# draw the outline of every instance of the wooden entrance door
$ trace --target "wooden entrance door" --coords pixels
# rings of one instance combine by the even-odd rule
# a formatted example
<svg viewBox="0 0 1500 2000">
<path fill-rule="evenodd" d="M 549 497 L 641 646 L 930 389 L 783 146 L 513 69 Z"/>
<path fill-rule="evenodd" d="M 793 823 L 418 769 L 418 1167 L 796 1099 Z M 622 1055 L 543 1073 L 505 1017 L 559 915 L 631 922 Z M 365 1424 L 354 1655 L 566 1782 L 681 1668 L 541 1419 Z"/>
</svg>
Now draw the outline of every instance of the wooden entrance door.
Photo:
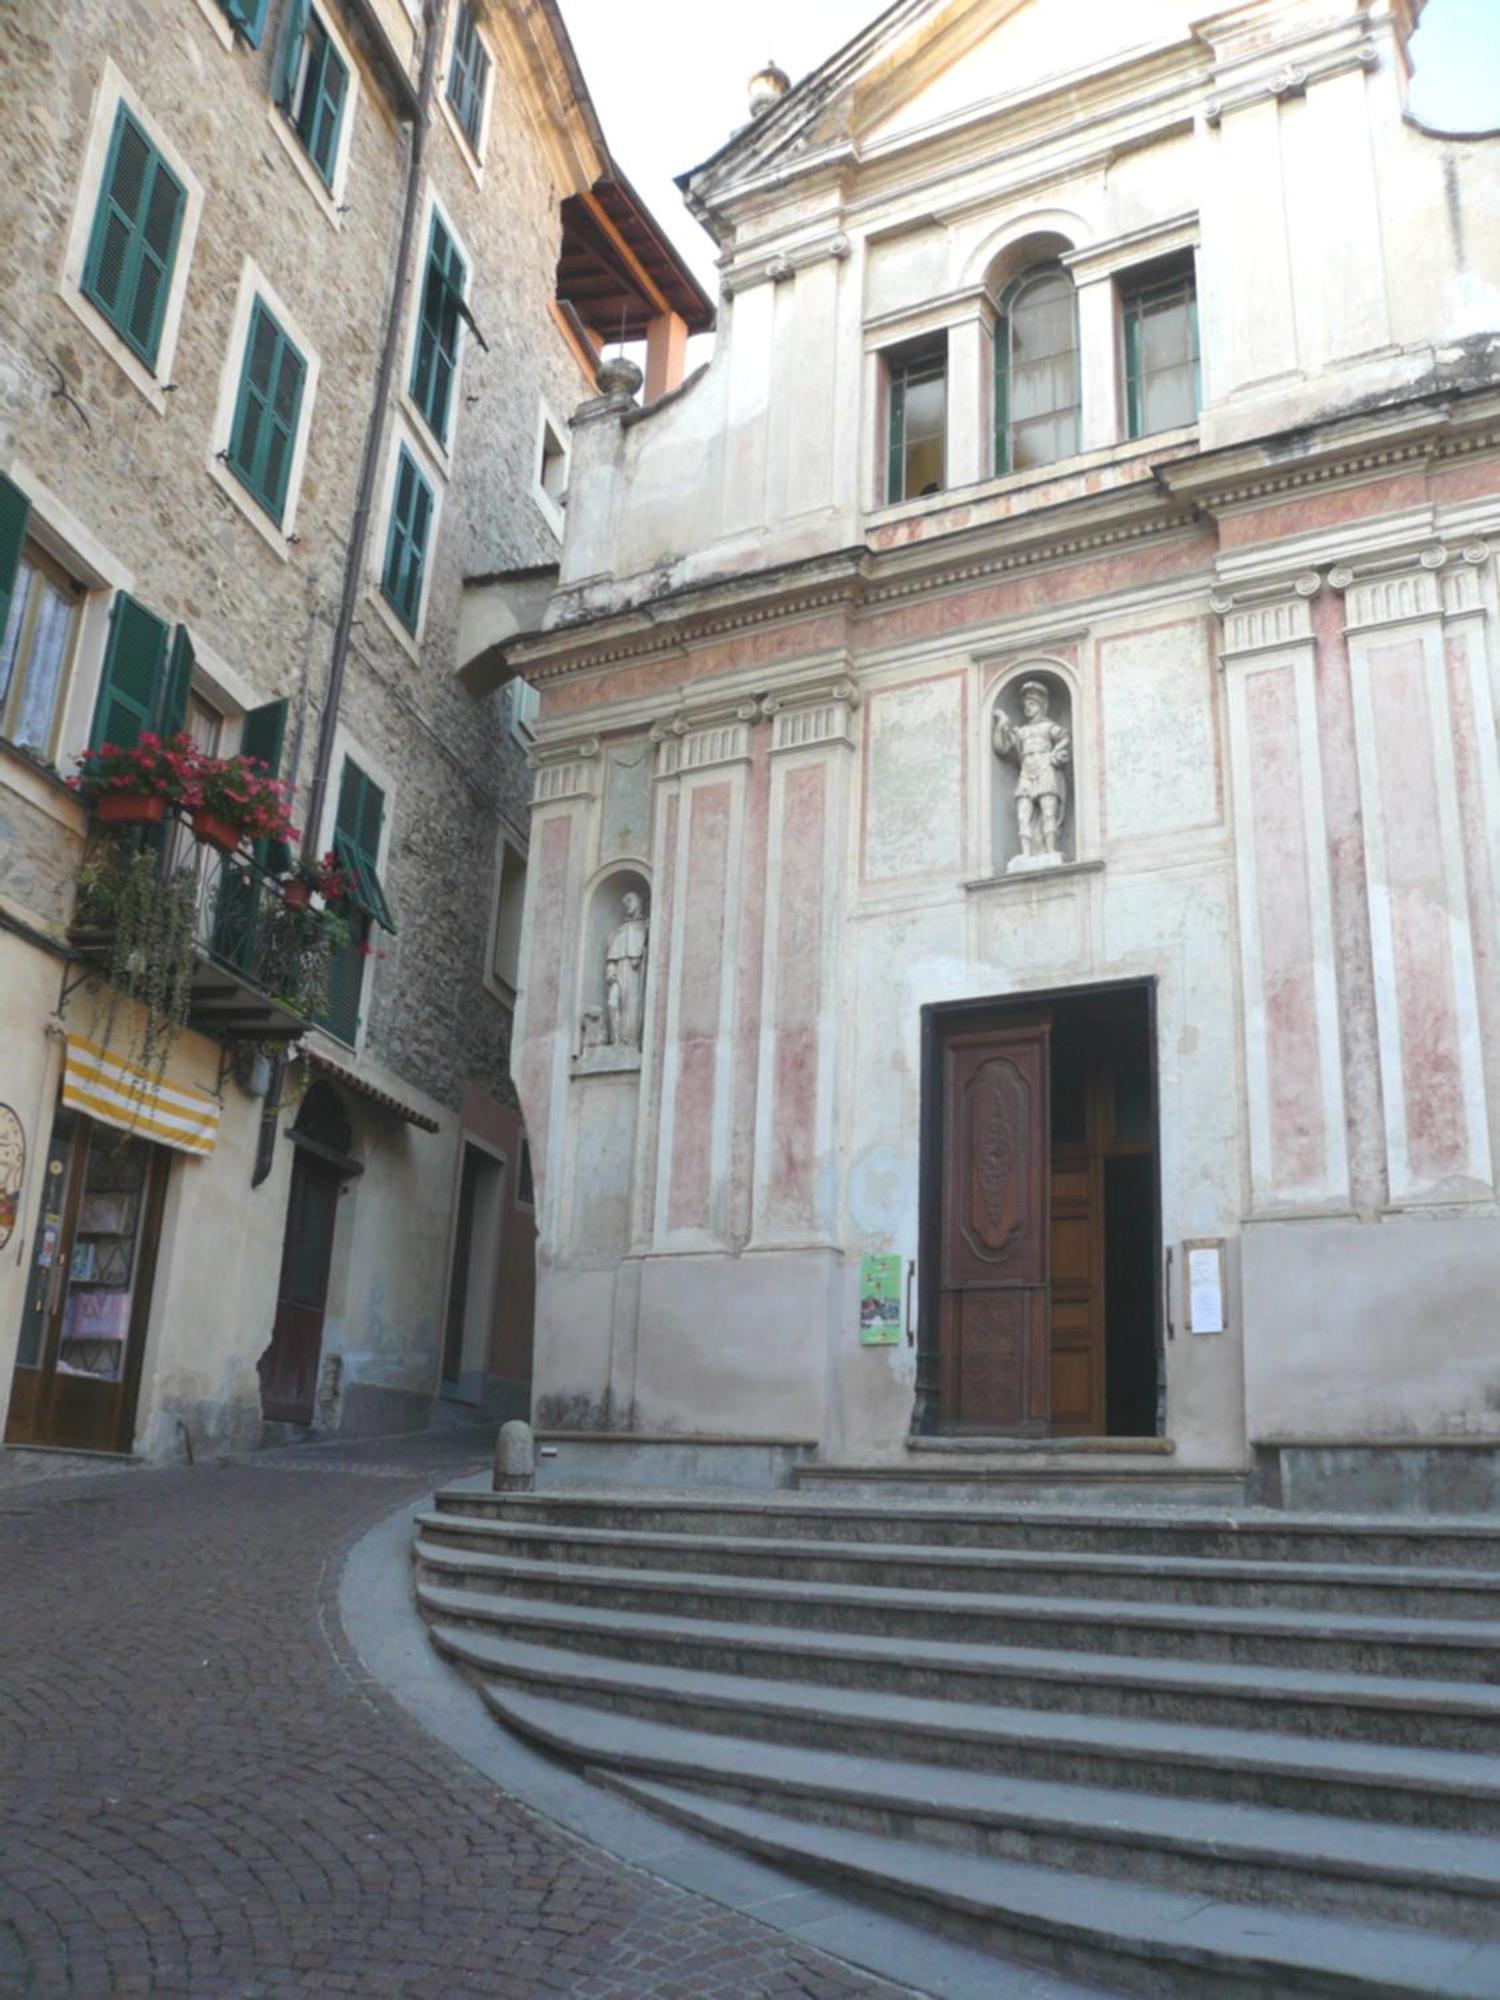
<svg viewBox="0 0 1500 2000">
<path fill-rule="evenodd" d="M 259 1360 L 262 1411 L 265 1418 L 308 1425 L 313 1419 L 339 1191 L 344 1178 L 336 1167 L 299 1146 L 294 1160 L 276 1314 L 270 1346 Z"/>
<path fill-rule="evenodd" d="M 953 1034 L 943 1044 L 939 1314 L 941 1420 L 948 1429 L 1023 1435 L 1046 1433 L 1050 1415 L 1048 1282 L 1050 1250 L 1048 1055 L 1050 1024 L 1046 1016 L 1000 1029 Z"/>
<path fill-rule="evenodd" d="M 130 1449 L 164 1198 L 167 1162 L 163 1149 L 69 1110 L 60 1110 L 54 1123 L 25 1299 L 5 1435 L 7 1444 L 38 1444 L 85 1450 L 126 1452 Z"/>
</svg>

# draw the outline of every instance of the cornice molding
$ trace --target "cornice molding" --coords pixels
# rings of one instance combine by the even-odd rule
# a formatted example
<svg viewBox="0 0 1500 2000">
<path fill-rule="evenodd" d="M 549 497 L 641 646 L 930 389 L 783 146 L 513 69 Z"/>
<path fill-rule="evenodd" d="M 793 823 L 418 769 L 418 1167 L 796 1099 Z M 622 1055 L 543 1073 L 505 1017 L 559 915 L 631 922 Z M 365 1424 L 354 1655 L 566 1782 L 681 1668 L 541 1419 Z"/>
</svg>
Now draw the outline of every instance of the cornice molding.
<svg viewBox="0 0 1500 2000">
<path fill-rule="evenodd" d="M 1370 73 L 1379 66 L 1379 51 L 1373 39 L 1367 36 L 1317 57 L 1282 62 L 1268 72 L 1207 97 L 1202 110 L 1206 124 L 1216 128 L 1224 116 L 1269 99 L 1284 101 L 1303 94 L 1312 85 L 1356 68 Z"/>
</svg>

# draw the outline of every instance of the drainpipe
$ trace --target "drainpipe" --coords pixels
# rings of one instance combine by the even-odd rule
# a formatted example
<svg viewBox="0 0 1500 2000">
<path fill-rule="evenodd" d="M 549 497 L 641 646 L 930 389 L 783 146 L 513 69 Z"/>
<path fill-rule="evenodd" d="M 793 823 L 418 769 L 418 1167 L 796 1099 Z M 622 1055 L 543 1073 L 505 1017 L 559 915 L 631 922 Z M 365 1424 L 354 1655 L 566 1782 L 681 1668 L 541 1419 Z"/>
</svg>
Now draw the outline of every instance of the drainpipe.
<svg viewBox="0 0 1500 2000">
<path fill-rule="evenodd" d="M 436 0 L 423 0 L 423 52 L 393 288 L 349 541 L 341 599 L 320 726 L 314 771 L 307 799 L 301 850 L 306 858 L 316 859 L 319 827 L 329 780 L 346 664 L 364 568 L 374 494 L 382 455 L 391 390 L 399 353 L 411 250 L 416 224 L 439 41 Z"/>
</svg>

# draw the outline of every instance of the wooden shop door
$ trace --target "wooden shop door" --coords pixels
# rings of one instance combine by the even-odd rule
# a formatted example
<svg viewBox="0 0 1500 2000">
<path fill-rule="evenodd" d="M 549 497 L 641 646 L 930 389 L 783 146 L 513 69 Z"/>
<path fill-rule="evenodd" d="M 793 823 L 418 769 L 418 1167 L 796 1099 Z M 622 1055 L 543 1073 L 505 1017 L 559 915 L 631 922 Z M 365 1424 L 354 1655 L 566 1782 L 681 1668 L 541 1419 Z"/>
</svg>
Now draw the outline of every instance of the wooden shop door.
<svg viewBox="0 0 1500 2000">
<path fill-rule="evenodd" d="M 5 1442 L 122 1453 L 130 1450 L 158 1245 L 168 1160 L 163 1148 L 62 1108 L 54 1121 L 30 1266 L 5 1433 Z"/>
<path fill-rule="evenodd" d="M 1019 1435 L 1045 1435 L 1050 1423 L 1049 1316 L 1048 1289 L 1050 1270 L 1049 1016 L 1039 1015 L 1003 1028 L 951 1034 L 943 1043 L 939 1304 L 940 1419 L 947 1430 Z"/>
</svg>

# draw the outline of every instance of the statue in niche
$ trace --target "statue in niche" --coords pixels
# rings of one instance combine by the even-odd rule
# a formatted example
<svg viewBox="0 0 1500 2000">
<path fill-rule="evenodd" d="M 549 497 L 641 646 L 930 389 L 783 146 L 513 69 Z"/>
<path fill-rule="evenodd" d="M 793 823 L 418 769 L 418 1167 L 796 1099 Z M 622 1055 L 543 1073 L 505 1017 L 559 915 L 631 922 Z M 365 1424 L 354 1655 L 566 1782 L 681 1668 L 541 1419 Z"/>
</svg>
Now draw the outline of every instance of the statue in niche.
<svg viewBox="0 0 1500 2000">
<path fill-rule="evenodd" d="M 640 1050 L 643 1040 L 644 994 L 649 926 L 638 891 L 626 890 L 622 899 L 622 921 L 610 932 L 605 949 L 605 989 L 604 1031 L 608 1046 Z"/>
<path fill-rule="evenodd" d="M 1021 686 L 1022 720 L 1013 723 L 1003 708 L 997 707 L 993 739 L 996 755 L 1015 761 L 1020 766 L 1015 801 L 1021 852 L 1010 861 L 1007 872 L 1061 864 L 1060 835 L 1067 804 L 1067 780 L 1064 768 L 1070 758 L 1070 732 L 1049 717 L 1050 695 L 1044 683 L 1032 680 Z"/>
</svg>

